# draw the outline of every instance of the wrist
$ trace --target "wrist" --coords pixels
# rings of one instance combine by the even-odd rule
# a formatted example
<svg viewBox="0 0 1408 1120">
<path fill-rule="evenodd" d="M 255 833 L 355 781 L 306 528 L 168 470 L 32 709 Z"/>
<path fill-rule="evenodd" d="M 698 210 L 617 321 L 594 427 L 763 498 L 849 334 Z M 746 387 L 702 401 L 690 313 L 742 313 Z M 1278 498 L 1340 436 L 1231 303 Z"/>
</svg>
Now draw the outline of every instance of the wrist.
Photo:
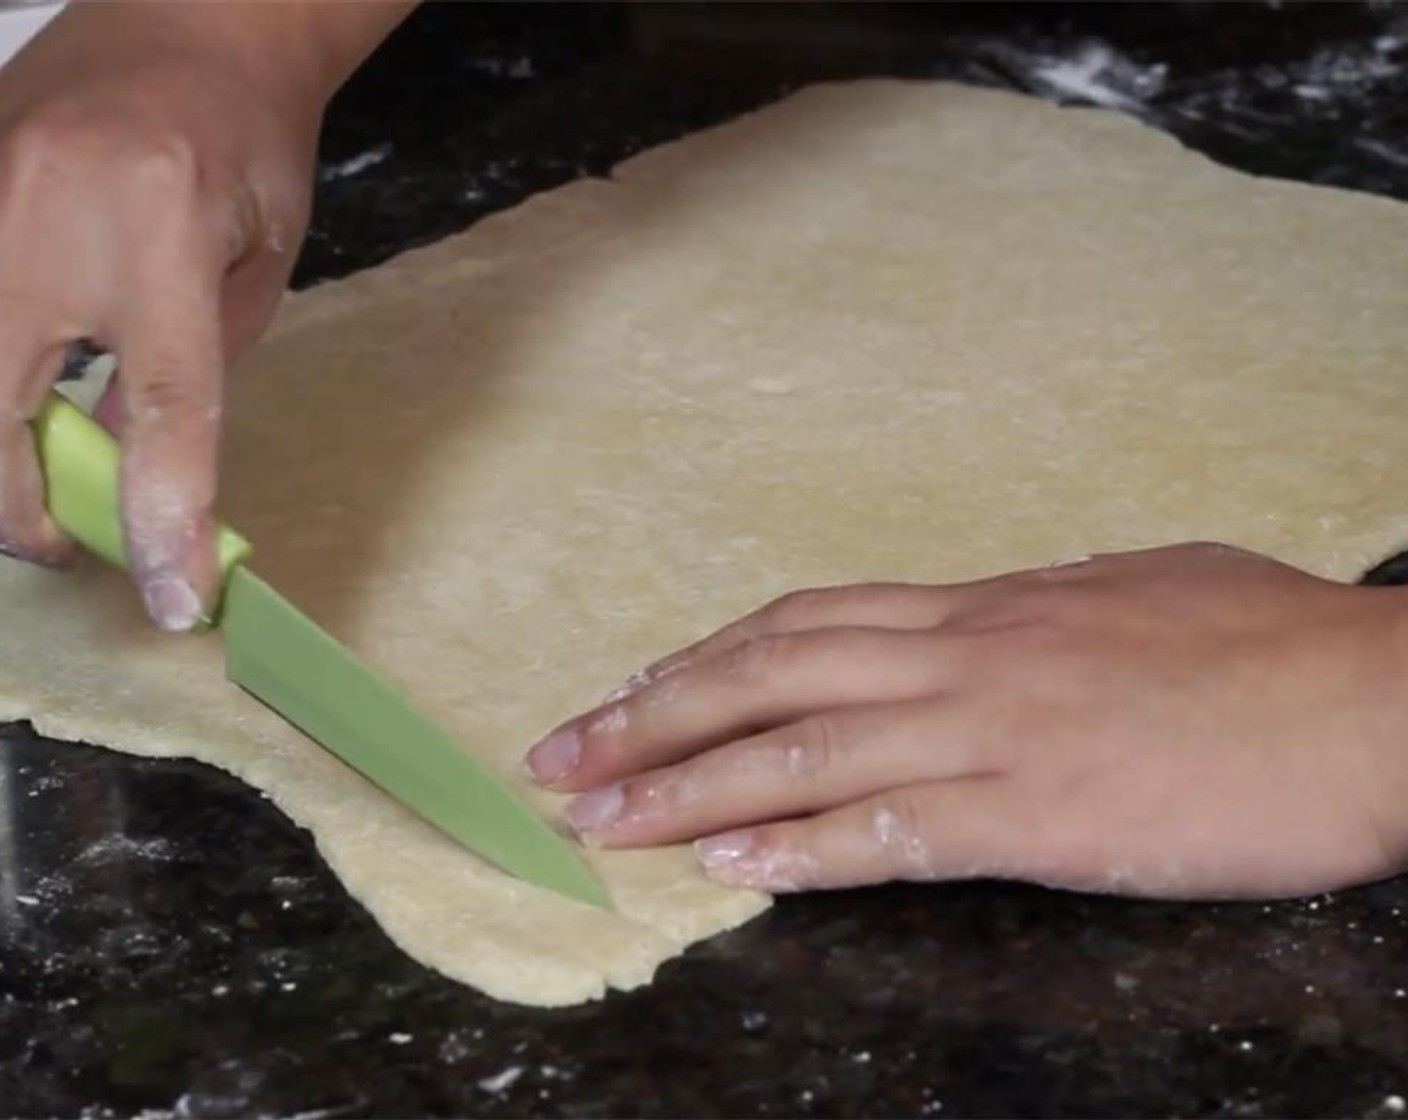
<svg viewBox="0 0 1408 1120">
<path fill-rule="evenodd" d="M 199 35 L 214 35 L 220 49 L 237 54 L 242 69 L 276 98 L 292 107 L 320 114 L 344 81 L 415 6 L 414 0 L 285 0 L 281 3 L 227 2 L 211 5 L 157 3 L 156 8 L 165 9 Z"/>
<path fill-rule="evenodd" d="M 65 64 L 80 65 L 96 51 L 108 58 L 125 51 L 138 60 L 162 54 L 184 58 L 196 65 L 215 65 L 236 73 L 251 91 L 282 111 L 304 120 L 317 120 L 334 93 L 363 60 L 415 5 L 411 0 L 287 0 L 281 3 L 239 2 L 177 4 L 139 0 L 75 4 L 57 18 L 35 44 L 38 54 L 57 54 Z"/>
</svg>

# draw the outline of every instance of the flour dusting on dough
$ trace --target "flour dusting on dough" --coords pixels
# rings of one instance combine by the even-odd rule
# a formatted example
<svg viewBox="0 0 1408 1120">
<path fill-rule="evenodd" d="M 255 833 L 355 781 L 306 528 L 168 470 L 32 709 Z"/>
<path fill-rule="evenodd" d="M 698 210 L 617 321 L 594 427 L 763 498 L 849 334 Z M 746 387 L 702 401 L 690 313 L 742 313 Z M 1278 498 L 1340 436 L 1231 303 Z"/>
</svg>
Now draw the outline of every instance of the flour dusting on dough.
<svg viewBox="0 0 1408 1120">
<path fill-rule="evenodd" d="M 1123 116 L 964 87 L 880 81 L 809 89 L 768 110 L 627 161 L 606 181 L 579 181 L 364 274 L 288 297 L 271 331 L 228 382 L 220 513 L 254 542 L 259 574 L 407 692 L 561 828 L 564 799 L 524 780 L 521 757 L 542 732 L 591 707 L 607 672 L 628 673 L 797 588 L 871 581 L 959 583 L 1068 556 L 1218 538 L 1336 578 L 1353 577 L 1404 541 L 1402 417 L 1408 414 L 1408 253 L 1408 208 L 1382 199 L 1237 176 Z M 762 911 L 767 896 L 710 882 L 690 848 L 586 851 L 616 903 L 610 914 L 509 878 L 464 852 L 227 681 L 218 633 L 172 638 L 149 626 L 125 576 L 91 563 L 62 574 L 0 562 L 0 604 L 16 641 L 0 645 L 0 719 L 31 719 L 39 732 L 157 757 L 196 755 L 261 789 L 314 838 L 325 861 L 397 945 L 430 967 L 500 998 L 541 1005 L 571 1004 L 647 984 L 663 960 Z M 812 882 L 819 869 L 789 854 L 761 859 L 756 871 L 784 888 Z M 777 396 L 746 387 L 754 377 L 785 377 L 794 390 Z M 881 819 L 879 833 L 916 863 L 920 853 Z M 310 455 L 308 416 L 328 421 Z"/>
</svg>

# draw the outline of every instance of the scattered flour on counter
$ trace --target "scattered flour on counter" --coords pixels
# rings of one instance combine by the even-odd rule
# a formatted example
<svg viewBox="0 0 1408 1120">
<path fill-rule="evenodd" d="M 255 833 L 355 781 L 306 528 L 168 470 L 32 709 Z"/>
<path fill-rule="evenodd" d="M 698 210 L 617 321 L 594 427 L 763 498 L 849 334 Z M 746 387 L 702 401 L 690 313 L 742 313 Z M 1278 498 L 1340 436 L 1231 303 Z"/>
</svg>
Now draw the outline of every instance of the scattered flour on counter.
<svg viewBox="0 0 1408 1120">
<path fill-rule="evenodd" d="M 362 172 L 385 161 L 393 151 L 393 145 L 389 142 L 384 142 L 345 160 L 322 165 L 318 172 L 318 180 L 324 183 L 356 176 Z"/>
<path fill-rule="evenodd" d="M 441 1061 L 448 1064 L 460 1061 L 471 1052 L 471 1048 L 465 1040 L 459 1033 L 451 1032 L 441 1042 L 438 1051 Z"/>
<path fill-rule="evenodd" d="M 113 834 L 101 838 L 88 846 L 77 858 L 76 862 L 88 865 L 103 865 L 115 862 L 134 860 L 169 861 L 175 857 L 175 851 L 170 841 L 160 837 L 138 839 L 122 834 Z"/>
<path fill-rule="evenodd" d="M 63 787 L 64 779 L 56 774 L 45 774 L 33 779 L 28 783 L 27 796 L 34 797 Z"/>
<path fill-rule="evenodd" d="M 1393 30 L 1366 44 L 1332 45 L 1317 51 L 1302 63 L 1292 65 L 1289 69 L 1293 76 L 1293 92 L 1312 101 L 1332 101 L 1347 96 L 1360 96 L 1369 88 L 1382 81 L 1398 77 L 1403 71 L 1405 61 L 1403 54 L 1408 45 L 1408 21 L 1400 21 Z"/>
<path fill-rule="evenodd" d="M 1143 68 L 1102 43 L 1087 42 L 1078 46 L 1072 57 L 1039 58 L 1031 64 L 1031 75 L 1046 92 L 1075 98 L 1104 107 L 1136 112 L 1151 98 L 1163 89 L 1168 67 L 1162 64 Z"/>
<path fill-rule="evenodd" d="M 506 1091 L 522 1077 L 524 1070 L 522 1066 L 515 1065 L 507 1067 L 496 1074 L 479 1080 L 476 1085 L 482 1090 L 491 1094 L 497 1095 Z"/>
<path fill-rule="evenodd" d="M 1408 87 L 1408 17 L 1402 17 L 1374 38 L 1327 45 L 1301 58 L 1274 65 L 1184 74 L 1164 63 L 1146 64 L 1098 39 L 1050 39 L 1022 46 L 1006 41 L 974 41 L 968 48 L 1019 88 L 1062 101 L 1092 105 L 1126 112 L 1157 126 L 1175 129 L 1180 122 L 1203 121 L 1226 133 L 1248 140 L 1268 140 L 1276 130 L 1312 119 L 1345 126 L 1343 144 L 1350 150 L 1400 174 L 1408 167 L 1408 134 L 1384 120 L 1367 121 L 1365 111 L 1372 103 L 1397 105 L 1397 95 Z"/>
<path fill-rule="evenodd" d="M 1356 136 L 1352 141 L 1354 145 L 1367 153 L 1394 165 L 1400 167 L 1408 168 L 1408 145 L 1397 148 L 1384 141 L 1368 137 Z"/>
<path fill-rule="evenodd" d="M 537 76 L 537 70 L 532 59 L 524 54 L 511 58 L 505 58 L 489 56 L 470 58 L 467 64 L 470 69 L 484 76 L 498 79 L 527 80 Z"/>
</svg>

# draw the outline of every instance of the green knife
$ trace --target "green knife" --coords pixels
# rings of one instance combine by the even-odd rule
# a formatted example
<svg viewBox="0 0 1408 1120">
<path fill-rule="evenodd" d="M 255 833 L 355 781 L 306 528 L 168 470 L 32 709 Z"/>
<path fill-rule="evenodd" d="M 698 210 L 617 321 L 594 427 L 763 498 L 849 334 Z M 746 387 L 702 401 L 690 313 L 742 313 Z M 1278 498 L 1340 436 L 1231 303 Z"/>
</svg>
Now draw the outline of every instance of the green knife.
<svg viewBox="0 0 1408 1120">
<path fill-rule="evenodd" d="M 586 903 L 610 910 L 609 896 L 572 843 L 552 829 L 513 789 L 464 751 L 443 728 L 414 708 L 399 689 L 370 669 L 249 570 L 250 544 L 223 524 L 216 539 L 224 589 L 212 621 L 223 637 L 229 677 L 329 751 L 471 851 L 512 875 Z M 46 483 L 46 501 L 51 515 L 75 540 L 113 564 L 126 566 L 118 503 L 119 449 L 113 437 L 79 408 L 54 392 L 31 424 Z"/>
</svg>

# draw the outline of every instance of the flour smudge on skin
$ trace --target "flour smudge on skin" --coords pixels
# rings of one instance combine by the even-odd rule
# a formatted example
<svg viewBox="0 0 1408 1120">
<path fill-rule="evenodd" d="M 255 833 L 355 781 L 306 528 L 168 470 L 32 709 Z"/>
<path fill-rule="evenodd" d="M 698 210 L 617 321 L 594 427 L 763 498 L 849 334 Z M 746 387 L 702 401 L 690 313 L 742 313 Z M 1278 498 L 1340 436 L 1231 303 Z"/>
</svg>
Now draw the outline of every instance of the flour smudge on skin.
<svg viewBox="0 0 1408 1120">
<path fill-rule="evenodd" d="M 875 810 L 872 823 L 873 842 L 893 861 L 895 867 L 905 875 L 922 879 L 932 877 L 934 870 L 925 841 L 899 814 L 882 806 Z"/>
</svg>

